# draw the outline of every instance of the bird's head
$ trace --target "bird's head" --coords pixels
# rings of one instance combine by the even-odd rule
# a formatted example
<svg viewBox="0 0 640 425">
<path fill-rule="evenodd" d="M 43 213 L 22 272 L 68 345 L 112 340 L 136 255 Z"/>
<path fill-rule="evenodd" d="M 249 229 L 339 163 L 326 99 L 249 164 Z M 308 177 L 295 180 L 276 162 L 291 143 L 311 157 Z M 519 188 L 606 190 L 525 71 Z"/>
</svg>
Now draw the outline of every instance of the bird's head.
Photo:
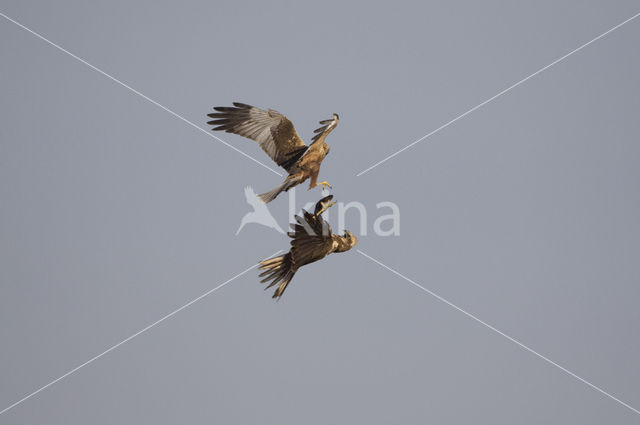
<svg viewBox="0 0 640 425">
<path fill-rule="evenodd" d="M 337 113 L 333 113 L 333 116 L 335 120 L 339 120 L 339 115 Z"/>
<path fill-rule="evenodd" d="M 343 237 L 345 238 L 349 245 L 349 248 L 351 248 L 357 244 L 358 240 L 356 236 L 351 232 L 347 230 L 346 229 Z"/>
<path fill-rule="evenodd" d="M 346 230 L 345 231 L 344 235 L 337 237 L 338 246 L 334 252 L 344 252 L 349 250 L 355 246 L 358 240 L 350 231 Z"/>
</svg>

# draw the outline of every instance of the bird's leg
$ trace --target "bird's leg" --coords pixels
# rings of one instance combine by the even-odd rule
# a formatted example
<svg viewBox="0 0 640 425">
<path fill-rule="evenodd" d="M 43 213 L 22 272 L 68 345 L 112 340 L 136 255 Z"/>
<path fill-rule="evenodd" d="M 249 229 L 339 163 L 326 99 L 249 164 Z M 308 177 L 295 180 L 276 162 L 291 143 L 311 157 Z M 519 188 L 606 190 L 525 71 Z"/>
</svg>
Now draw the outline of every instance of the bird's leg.
<svg viewBox="0 0 640 425">
<path fill-rule="evenodd" d="M 310 175 L 311 179 L 310 181 L 309 190 L 314 188 L 317 186 L 322 185 L 322 189 L 325 190 L 328 185 L 329 188 L 333 187 L 326 181 L 323 181 L 317 184 L 317 180 L 319 172 L 319 167 L 316 167 L 310 171 Z"/>
<path fill-rule="evenodd" d="M 314 215 L 318 216 L 320 215 L 330 207 L 336 204 L 336 201 L 334 201 L 330 203 L 324 203 L 323 202 L 322 207 L 319 212 Z"/>
</svg>

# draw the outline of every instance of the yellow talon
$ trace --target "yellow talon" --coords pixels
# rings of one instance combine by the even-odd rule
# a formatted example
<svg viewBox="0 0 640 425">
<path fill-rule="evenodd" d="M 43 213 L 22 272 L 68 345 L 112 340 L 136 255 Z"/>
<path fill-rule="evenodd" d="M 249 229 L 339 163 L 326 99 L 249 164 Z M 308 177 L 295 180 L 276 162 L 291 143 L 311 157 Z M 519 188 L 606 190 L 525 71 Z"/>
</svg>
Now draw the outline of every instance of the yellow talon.
<svg viewBox="0 0 640 425">
<path fill-rule="evenodd" d="M 332 187 L 327 181 L 323 181 L 319 183 L 318 184 L 318 185 L 322 185 L 322 189 L 325 190 L 328 185 L 329 188 L 333 188 Z"/>
<path fill-rule="evenodd" d="M 322 208 L 316 215 L 317 216 L 319 216 L 320 215 L 330 207 L 336 204 L 336 201 L 334 201 L 328 204 L 324 204 Z"/>
</svg>

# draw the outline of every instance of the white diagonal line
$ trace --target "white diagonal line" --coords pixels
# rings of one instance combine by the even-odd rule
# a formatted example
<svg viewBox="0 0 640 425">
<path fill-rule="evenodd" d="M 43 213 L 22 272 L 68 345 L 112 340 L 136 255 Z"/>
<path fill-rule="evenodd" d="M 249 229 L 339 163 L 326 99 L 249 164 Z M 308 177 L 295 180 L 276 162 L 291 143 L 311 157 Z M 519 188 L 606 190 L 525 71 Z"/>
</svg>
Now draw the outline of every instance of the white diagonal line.
<svg viewBox="0 0 640 425">
<path fill-rule="evenodd" d="M 29 399 L 79 370 L 95 361 L 126 343 L 159 324 L 183 310 L 204 298 L 238 278 L 258 266 L 257 263 L 234 276 L 223 283 L 217 286 L 194 299 L 142 329 L 85 362 L 31 393 L 0 411 L 0 415 L 19 405 Z M 269 258 L 283 251 L 280 250 L 266 258 Z"/>
<path fill-rule="evenodd" d="M 479 104 L 453 119 L 420 138 L 360 172 L 356 176 L 358 177 L 366 173 L 422 141 L 435 134 L 471 113 L 489 103 L 527 81 L 567 58 L 600 39 L 638 17 L 640 13 L 638 13 L 591 40 L 554 61 L 512 85 L 508 87 L 492 97 Z"/>
<path fill-rule="evenodd" d="M 358 249 L 357 250 L 360 254 L 420 289 L 472 319 L 512 342 L 516 344 L 520 347 L 559 369 L 576 379 L 580 381 L 602 394 L 634 412 L 640 415 L 640 411 L 586 380 L 541 354 L 524 344 L 461 308 L 437 294 L 421 285 L 397 271 L 370 256 Z"/>
<path fill-rule="evenodd" d="M 104 71 L 100 69 L 48 39 L 38 33 L 27 27 L 1 12 L 0 16 L 32 34 L 50 45 L 63 52 L 104 76 L 165 111 L 206 135 L 213 138 L 247 158 L 276 174 L 282 177 L 282 174 L 248 154 L 237 148 L 206 130 L 202 128 L 170 109 L 166 107 Z"/>
</svg>

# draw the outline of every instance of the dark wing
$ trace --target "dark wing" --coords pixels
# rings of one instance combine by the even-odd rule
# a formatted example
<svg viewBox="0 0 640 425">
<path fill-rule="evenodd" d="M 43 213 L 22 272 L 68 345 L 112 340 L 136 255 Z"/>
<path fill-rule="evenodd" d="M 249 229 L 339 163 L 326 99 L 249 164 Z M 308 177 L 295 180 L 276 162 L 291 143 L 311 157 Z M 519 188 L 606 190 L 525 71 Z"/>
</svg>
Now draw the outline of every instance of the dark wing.
<svg viewBox="0 0 640 425">
<path fill-rule="evenodd" d="M 303 217 L 295 216 L 296 223 L 291 225 L 293 232 L 287 233 L 292 239 L 290 252 L 292 257 L 292 261 L 296 268 L 314 262 L 323 258 L 331 252 L 333 243 L 331 226 L 319 215 L 312 214 L 303 210 Z"/>
<path fill-rule="evenodd" d="M 320 199 L 316 204 L 314 210 L 314 215 L 318 215 L 319 214 L 321 210 L 323 210 L 325 206 L 332 206 L 330 205 L 329 205 L 333 198 L 333 195 L 329 195 Z"/>
<path fill-rule="evenodd" d="M 218 130 L 243 136 L 256 141 L 269 157 L 288 171 L 297 161 L 307 149 L 308 147 L 297 133 L 291 121 L 283 115 L 273 109 L 265 110 L 250 105 L 234 102 L 234 107 L 213 107 L 218 112 L 207 115 L 214 120 L 207 123 L 214 126 L 213 130 Z"/>
<path fill-rule="evenodd" d="M 339 121 L 339 115 L 334 113 L 332 119 L 328 120 L 324 120 L 319 122 L 322 126 L 313 132 L 316 133 L 312 139 L 314 144 L 319 141 L 322 142 L 326 137 L 337 125 Z"/>
<path fill-rule="evenodd" d="M 287 254 L 262 261 L 260 265 L 261 272 L 259 276 L 263 278 L 261 282 L 272 281 L 265 289 L 278 285 L 272 298 L 280 298 L 288 286 L 299 267 L 323 258 L 332 251 L 333 243 L 332 231 L 328 223 L 318 213 L 324 205 L 334 197 L 330 195 L 318 201 L 313 215 L 303 209 L 303 217 L 295 216 L 296 224 L 291 224 L 292 231 L 287 234 L 292 238 L 291 249 Z"/>
</svg>

